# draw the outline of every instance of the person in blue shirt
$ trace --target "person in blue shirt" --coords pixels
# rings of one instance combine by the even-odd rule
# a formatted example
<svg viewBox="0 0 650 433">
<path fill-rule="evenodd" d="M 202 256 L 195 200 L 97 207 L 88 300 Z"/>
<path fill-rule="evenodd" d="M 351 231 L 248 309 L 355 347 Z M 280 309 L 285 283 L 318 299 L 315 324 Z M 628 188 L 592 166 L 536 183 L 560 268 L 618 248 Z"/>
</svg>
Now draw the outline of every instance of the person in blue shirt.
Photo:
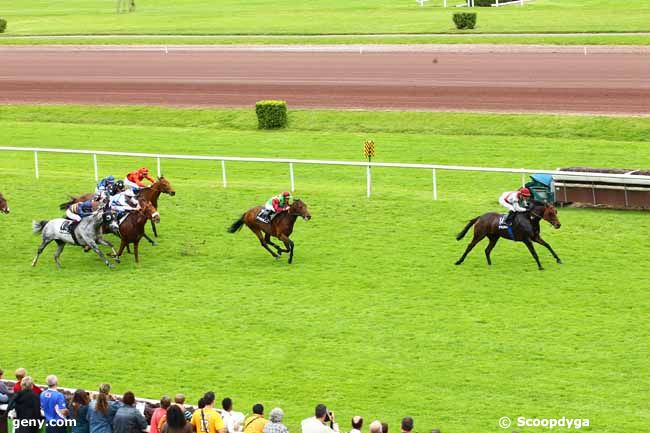
<svg viewBox="0 0 650 433">
<path fill-rule="evenodd" d="M 75 421 L 71 429 L 71 433 L 89 433 L 89 423 L 87 419 L 90 397 L 86 391 L 82 389 L 77 389 L 74 394 L 69 406 L 69 412 L 70 410 L 69 418 Z"/>
<path fill-rule="evenodd" d="M 113 429 L 113 419 L 120 405 L 110 394 L 111 387 L 110 384 L 102 384 L 97 395 L 95 400 L 91 401 L 88 408 L 87 417 L 90 433 L 112 433 Z"/>
<path fill-rule="evenodd" d="M 66 431 L 65 421 L 69 412 L 67 408 L 65 399 L 62 393 L 57 391 L 58 381 L 57 377 L 54 375 L 49 375 L 47 378 L 48 389 L 42 392 L 40 396 L 40 404 L 45 417 L 46 427 L 46 433 L 65 433 Z"/>
</svg>

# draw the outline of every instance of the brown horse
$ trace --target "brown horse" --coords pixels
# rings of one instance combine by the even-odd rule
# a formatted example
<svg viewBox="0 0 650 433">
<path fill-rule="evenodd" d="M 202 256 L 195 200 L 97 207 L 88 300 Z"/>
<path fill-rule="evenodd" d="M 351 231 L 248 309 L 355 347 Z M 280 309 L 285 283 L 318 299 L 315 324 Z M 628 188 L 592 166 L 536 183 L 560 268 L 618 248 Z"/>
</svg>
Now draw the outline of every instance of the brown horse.
<svg viewBox="0 0 650 433">
<path fill-rule="evenodd" d="M 144 235 L 145 225 L 148 220 L 159 222 L 161 217 L 151 202 L 141 200 L 140 203 L 141 208 L 137 211 L 131 212 L 124 220 L 119 227 L 121 242 L 120 247 L 117 254 L 117 258 L 120 258 L 124 250 L 129 244 L 133 243 L 134 247 L 134 254 L 136 263 L 139 263 L 139 242 Z"/>
<path fill-rule="evenodd" d="M 168 180 L 164 176 L 160 176 L 150 187 L 139 190 L 138 194 L 138 198 L 151 202 L 156 209 L 158 208 L 158 200 L 161 194 L 164 193 L 174 197 L 176 193 Z M 156 226 L 153 220 L 151 222 L 152 229 L 155 237 L 158 237 Z M 148 240 L 153 244 L 155 243 L 147 237 Z"/>
<path fill-rule="evenodd" d="M 258 238 L 262 246 L 274 257 L 278 259 L 283 252 L 289 252 L 288 264 L 292 263 L 294 252 L 294 242 L 289 239 L 298 216 L 302 217 L 304 220 L 309 221 L 311 217 L 306 204 L 297 198 L 291 205 L 288 211 L 280 213 L 272 219 L 270 224 L 264 223 L 256 219 L 263 206 L 258 206 L 250 209 L 231 225 L 227 232 L 233 233 L 237 232 L 244 224 L 250 228 Z M 279 239 L 285 244 L 285 249 L 283 249 L 271 241 L 271 236 Z M 268 245 L 272 246 L 276 249 L 277 254 L 270 249 Z"/>
<path fill-rule="evenodd" d="M 512 233 L 507 229 L 500 229 L 498 224 L 503 214 L 493 213 L 488 213 L 470 220 L 461 232 L 456 236 L 456 240 L 461 240 L 473 225 L 474 227 L 474 235 L 461 258 L 454 264 L 461 265 L 469 253 L 483 238 L 488 237 L 489 243 L 485 250 L 488 265 L 491 265 L 490 253 L 500 238 L 523 242 L 527 247 L 537 263 L 539 270 L 543 269 L 533 245 L 533 242 L 539 243 L 548 249 L 559 264 L 563 263 L 549 244 L 540 237 L 540 223 L 542 219 L 547 221 L 556 229 L 560 228 L 561 224 L 557 217 L 557 210 L 552 204 L 534 202 L 528 212 L 517 213 L 512 224 Z"/>
<path fill-rule="evenodd" d="M 10 209 L 6 200 L 2 194 L 1 192 L 0 194 L 0 212 L 5 213 L 3 214 L 8 214 L 10 213 Z"/>
</svg>

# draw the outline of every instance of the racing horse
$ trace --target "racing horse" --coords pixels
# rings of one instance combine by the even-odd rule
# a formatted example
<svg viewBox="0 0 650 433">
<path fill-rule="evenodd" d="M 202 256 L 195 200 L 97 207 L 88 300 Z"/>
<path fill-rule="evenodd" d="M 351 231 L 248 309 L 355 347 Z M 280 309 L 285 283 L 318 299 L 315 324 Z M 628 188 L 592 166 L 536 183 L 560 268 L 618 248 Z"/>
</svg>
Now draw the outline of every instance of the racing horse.
<svg viewBox="0 0 650 433">
<path fill-rule="evenodd" d="M 57 242 L 58 247 L 54 255 L 54 259 L 58 268 L 61 268 L 59 258 L 66 244 L 76 245 L 92 249 L 104 262 L 109 268 L 113 269 L 114 265 L 109 262 L 107 258 L 99 248 L 98 244 L 109 246 L 115 255 L 116 253 L 112 244 L 101 237 L 101 228 L 102 224 L 109 224 L 112 220 L 113 216 L 112 212 L 105 207 L 98 207 L 93 214 L 82 219 L 74 229 L 71 234 L 63 224 L 69 224 L 69 220 L 62 218 L 50 220 L 33 221 L 32 226 L 34 234 L 42 233 L 42 241 L 32 262 L 32 266 L 36 266 L 39 258 L 45 248 L 53 241 Z M 119 258 L 115 259 L 119 264 Z"/>
<path fill-rule="evenodd" d="M 0 195 L 0 212 L 5 214 L 9 214 L 10 213 L 10 209 L 6 200 L 2 194 L 1 192 Z"/>
<path fill-rule="evenodd" d="M 542 219 L 547 221 L 556 229 L 560 228 L 561 224 L 557 216 L 557 209 L 552 205 L 547 203 L 533 202 L 528 211 L 516 214 L 512 223 L 511 230 L 505 229 L 499 227 L 503 214 L 495 213 L 486 213 L 469 221 L 462 231 L 456 236 L 456 240 L 461 240 L 473 225 L 474 235 L 462 256 L 455 264 L 461 265 L 469 253 L 485 236 L 490 240 L 485 250 L 488 265 L 491 265 L 490 253 L 500 238 L 522 242 L 526 245 L 537 264 L 539 270 L 544 270 L 532 243 L 535 242 L 547 248 L 560 265 L 561 260 L 549 244 L 540 237 L 540 223 Z"/>
<path fill-rule="evenodd" d="M 134 247 L 134 254 L 136 263 L 139 263 L 139 242 L 144 235 L 145 225 L 148 220 L 159 222 L 160 216 L 156 209 L 150 201 L 140 200 L 140 209 L 136 211 L 131 211 L 119 226 L 119 232 L 121 243 L 117 256 L 118 260 L 124 250 L 129 244 L 133 243 Z"/>
<path fill-rule="evenodd" d="M 234 233 L 241 229 L 244 224 L 258 237 L 262 247 L 266 249 L 274 258 L 279 259 L 283 252 L 289 252 L 288 264 L 292 263 L 295 248 L 294 243 L 289 237 L 292 233 L 294 225 L 298 217 L 302 217 L 305 221 L 309 221 L 311 217 L 306 204 L 297 198 L 291 205 L 288 211 L 282 212 L 278 214 L 272 219 L 270 223 L 263 223 L 256 218 L 264 206 L 258 206 L 250 209 L 246 212 L 228 228 L 228 233 Z M 284 244 L 286 248 L 283 249 L 271 241 L 271 237 L 279 238 Z M 277 252 L 272 251 L 269 247 L 269 245 L 273 246 Z"/>
</svg>

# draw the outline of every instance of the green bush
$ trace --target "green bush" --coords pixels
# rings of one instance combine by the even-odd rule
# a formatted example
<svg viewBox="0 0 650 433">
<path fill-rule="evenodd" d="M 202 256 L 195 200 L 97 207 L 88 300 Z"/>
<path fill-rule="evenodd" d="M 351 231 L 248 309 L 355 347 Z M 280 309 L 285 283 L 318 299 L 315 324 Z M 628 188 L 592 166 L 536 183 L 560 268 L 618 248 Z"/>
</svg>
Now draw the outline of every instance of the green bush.
<svg viewBox="0 0 650 433">
<path fill-rule="evenodd" d="M 7 25 L 7 21 L 4 19 L 0 18 L 0 33 L 3 33 L 5 30 Z"/>
<path fill-rule="evenodd" d="M 287 126 L 287 106 L 285 101 L 265 100 L 256 102 L 256 112 L 258 120 L 258 127 L 261 129 L 268 129 L 283 128 Z"/>
<path fill-rule="evenodd" d="M 455 24 L 457 29 L 474 29 L 476 24 L 477 14 L 475 13 L 470 13 L 465 12 L 461 13 L 453 13 L 453 20 Z"/>
</svg>

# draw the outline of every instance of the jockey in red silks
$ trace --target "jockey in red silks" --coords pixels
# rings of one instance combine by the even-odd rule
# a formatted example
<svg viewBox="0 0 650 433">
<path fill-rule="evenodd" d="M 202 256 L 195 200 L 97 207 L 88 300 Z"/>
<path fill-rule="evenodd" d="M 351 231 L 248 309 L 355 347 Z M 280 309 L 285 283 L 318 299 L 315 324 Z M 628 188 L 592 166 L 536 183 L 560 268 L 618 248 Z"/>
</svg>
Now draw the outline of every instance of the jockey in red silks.
<svg viewBox="0 0 650 433">
<path fill-rule="evenodd" d="M 272 197 L 265 203 L 264 208 L 260 213 L 257 218 L 262 222 L 269 223 L 274 215 L 289 210 L 292 197 L 289 192 L 286 191 L 281 194 Z"/>
<path fill-rule="evenodd" d="M 124 183 L 126 187 L 134 190 L 135 191 L 147 187 L 143 182 L 144 178 L 148 180 L 152 183 L 156 182 L 149 174 L 149 168 L 143 167 L 135 171 L 130 172 L 126 177 Z"/>
<path fill-rule="evenodd" d="M 506 218 L 506 224 L 511 225 L 513 221 L 515 214 L 519 212 L 526 212 L 528 209 L 528 201 L 532 195 L 528 188 L 523 187 L 518 190 L 510 192 L 505 192 L 500 196 L 499 201 L 500 204 L 509 210 L 509 212 Z"/>
</svg>

